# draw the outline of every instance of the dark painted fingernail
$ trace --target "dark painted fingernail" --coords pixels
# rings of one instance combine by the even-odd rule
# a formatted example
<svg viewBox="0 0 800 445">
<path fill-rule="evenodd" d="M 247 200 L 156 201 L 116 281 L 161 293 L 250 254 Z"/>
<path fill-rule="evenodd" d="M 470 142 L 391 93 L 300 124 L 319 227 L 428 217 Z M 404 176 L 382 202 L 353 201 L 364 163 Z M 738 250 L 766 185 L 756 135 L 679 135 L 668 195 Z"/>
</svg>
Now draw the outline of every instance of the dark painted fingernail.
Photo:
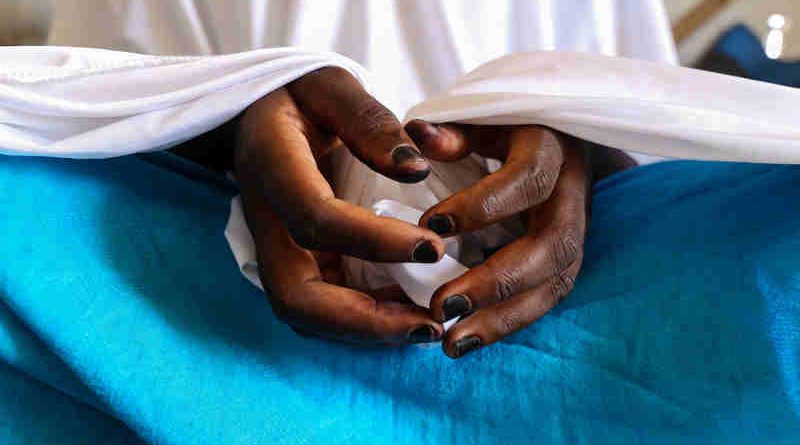
<svg viewBox="0 0 800 445">
<path fill-rule="evenodd" d="M 412 120 L 405 128 L 408 135 L 419 145 L 424 145 L 429 139 L 437 134 L 438 130 L 434 125 L 421 120 Z"/>
<path fill-rule="evenodd" d="M 454 295 L 449 297 L 443 302 L 442 307 L 444 315 L 446 321 L 464 314 L 468 312 L 471 308 L 471 303 L 469 299 L 462 295 Z"/>
<path fill-rule="evenodd" d="M 475 350 L 481 345 L 481 341 L 479 337 L 473 335 L 457 340 L 454 344 L 454 350 L 455 358 L 459 358 L 470 352 Z"/>
<path fill-rule="evenodd" d="M 447 234 L 454 230 L 455 226 L 452 216 L 447 214 L 435 214 L 428 219 L 427 223 L 427 227 L 431 230 L 435 232 L 440 235 Z"/>
<path fill-rule="evenodd" d="M 410 163 L 419 162 L 425 162 L 425 158 L 421 154 L 416 148 L 410 145 L 401 145 L 394 148 L 391 153 L 393 161 L 397 165 L 402 165 Z"/>
<path fill-rule="evenodd" d="M 393 149 L 391 154 L 394 165 L 403 169 L 397 173 L 396 180 L 406 183 L 415 183 L 424 180 L 430 174 L 431 168 L 427 161 L 416 148 L 410 145 L 400 145 Z"/>
<path fill-rule="evenodd" d="M 416 246 L 412 254 L 412 258 L 415 262 L 426 263 L 434 263 L 438 261 L 438 254 L 432 242 L 427 240 L 423 240 Z"/>
<path fill-rule="evenodd" d="M 409 332 L 407 336 L 408 340 L 414 343 L 425 343 L 434 341 L 435 333 L 432 327 L 427 325 L 423 325 L 413 329 Z"/>
</svg>

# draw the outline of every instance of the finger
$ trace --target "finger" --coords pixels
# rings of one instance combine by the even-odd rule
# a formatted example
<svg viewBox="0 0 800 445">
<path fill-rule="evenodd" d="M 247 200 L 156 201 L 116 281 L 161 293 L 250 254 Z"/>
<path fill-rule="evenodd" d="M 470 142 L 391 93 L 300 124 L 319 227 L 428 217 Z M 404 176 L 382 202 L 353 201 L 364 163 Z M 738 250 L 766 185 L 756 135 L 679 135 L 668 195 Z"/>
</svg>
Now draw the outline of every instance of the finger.
<svg viewBox="0 0 800 445">
<path fill-rule="evenodd" d="M 283 310 L 280 318 L 288 324 L 308 330 L 310 329 L 325 335 L 330 338 L 361 343 L 400 344 L 437 341 L 443 334 L 442 326 L 434 322 L 424 308 L 392 301 L 378 301 L 363 293 L 348 288 L 332 285 L 320 280 L 315 280 L 297 286 L 291 293 L 278 296 Z"/>
<path fill-rule="evenodd" d="M 509 131 L 507 126 L 482 126 L 459 124 L 432 124 L 415 118 L 404 126 L 407 133 L 422 151 L 423 155 L 434 160 L 448 162 L 459 160 L 474 152 L 487 157 L 504 160 L 508 152 L 508 137 Z"/>
<path fill-rule="evenodd" d="M 439 340 L 443 332 L 442 326 L 431 319 L 427 311 L 421 308 L 392 301 L 379 302 L 364 293 L 324 282 L 314 256 L 311 252 L 298 246 L 276 215 L 265 205 L 257 205 L 247 210 L 248 219 L 259 218 L 262 222 L 254 232 L 258 253 L 260 276 L 269 296 L 273 311 L 280 320 L 304 332 L 312 332 L 322 337 L 358 342 L 392 344 Z"/>
<path fill-rule="evenodd" d="M 468 139 L 466 132 L 462 127 L 455 125 L 442 124 L 436 125 L 420 120 L 416 119 L 409 122 L 404 126 L 407 133 L 422 151 L 423 155 L 430 159 L 447 162 L 455 161 L 463 158 L 470 154 Z"/>
<path fill-rule="evenodd" d="M 555 229 L 539 238 L 529 235 L 517 240 L 494 254 L 482 264 L 474 267 L 459 277 L 445 284 L 436 290 L 431 300 L 431 313 L 434 319 L 442 322 L 501 302 L 520 292 L 533 288 L 579 259 L 582 242 L 578 227 L 566 227 L 561 230 Z"/>
<path fill-rule="evenodd" d="M 443 242 L 434 232 L 392 218 L 380 217 L 365 209 L 336 198 L 332 189 L 318 169 L 306 136 L 307 130 L 292 99 L 285 90 L 278 90 L 255 103 L 244 115 L 236 162 L 237 176 L 247 205 L 255 205 L 254 201 L 264 199 L 286 224 L 295 240 L 307 249 L 335 252 L 374 261 L 410 262 L 437 262 L 445 250 Z"/>
<path fill-rule="evenodd" d="M 483 178 L 471 186 L 454 194 L 426 211 L 420 219 L 420 225 L 431 229 L 442 235 L 448 235 L 474 231 L 519 213 L 543 202 L 549 197 L 558 178 L 564 159 L 561 143 L 553 132 L 537 127 L 520 127 L 511 131 L 509 138 L 509 151 L 506 163 L 498 171 Z"/>
<path fill-rule="evenodd" d="M 445 352 L 450 358 L 458 358 L 481 347 L 489 345 L 529 325 L 543 316 L 569 294 L 574 286 L 575 279 L 581 263 L 577 262 L 566 270 L 536 288 L 516 295 L 510 299 L 489 307 L 482 309 L 453 325 L 446 334 L 442 345 Z"/>
<path fill-rule="evenodd" d="M 550 199 L 530 213 L 528 222 L 529 232 L 489 257 L 484 263 L 474 267 L 459 277 L 441 286 L 432 296 L 430 308 L 434 319 L 444 321 L 506 300 L 513 295 L 530 289 L 558 274 L 581 259 L 586 226 L 587 173 L 581 156 L 574 151 L 570 151 L 566 165 Z"/>
<path fill-rule="evenodd" d="M 364 90 L 363 86 L 345 69 L 329 67 L 312 72 L 289 84 L 288 89 L 303 111 L 311 116 L 313 121 L 325 127 L 341 138 L 355 156 L 374 170 L 398 181 L 412 183 L 422 181 L 430 172 L 430 166 L 404 130 L 394 114 Z"/>
</svg>

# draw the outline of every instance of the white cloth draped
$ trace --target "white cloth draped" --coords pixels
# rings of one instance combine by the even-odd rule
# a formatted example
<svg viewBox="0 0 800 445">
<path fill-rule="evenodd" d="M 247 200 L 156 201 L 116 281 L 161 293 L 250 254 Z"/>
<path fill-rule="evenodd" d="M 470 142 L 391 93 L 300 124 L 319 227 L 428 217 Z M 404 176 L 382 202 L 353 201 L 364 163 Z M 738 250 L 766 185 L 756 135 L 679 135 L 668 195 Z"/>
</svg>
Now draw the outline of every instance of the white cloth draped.
<svg viewBox="0 0 800 445">
<path fill-rule="evenodd" d="M 624 56 L 676 64 L 676 53 L 662 0 L 224 0 L 57 0 L 49 40 L 50 45 L 95 47 L 156 55 L 209 55 L 276 47 L 291 47 L 312 51 L 333 51 L 356 61 L 371 72 L 375 95 L 399 116 L 427 97 L 441 92 L 463 74 L 492 59 L 515 52 L 542 50 L 575 51 Z"/>
<path fill-rule="evenodd" d="M 340 66 L 347 69 L 364 83 L 367 75 L 359 65 L 344 57 L 331 53 L 308 52 L 289 48 L 268 49 L 220 56 L 194 57 L 152 56 L 96 49 L 60 47 L 1 47 L 0 55 L 0 153 L 23 155 L 41 155 L 80 158 L 117 156 L 169 147 L 210 130 L 230 119 L 260 97 L 313 70 L 327 66 Z"/>
<path fill-rule="evenodd" d="M 656 63 L 580 53 L 536 52 L 515 54 L 488 63 L 463 77 L 446 91 L 414 107 L 409 115 L 437 122 L 452 121 L 486 124 L 543 124 L 590 141 L 627 150 L 667 157 L 785 163 L 800 163 L 800 133 L 792 123 L 800 113 L 800 90 Z M 7 154 L 76 157 L 107 157 L 167 147 L 202 133 L 232 117 L 257 98 L 318 67 L 334 65 L 347 69 L 363 81 L 366 75 L 359 65 L 339 55 L 288 49 L 274 49 L 211 57 L 160 57 L 81 48 L 8 47 L 0 50 L 0 151 Z M 420 185 L 401 185 L 374 173 L 351 156 L 342 156 L 337 169 L 337 194 L 369 208 L 385 198 L 422 210 L 487 173 L 484 160 L 470 158 L 454 164 L 435 164 L 433 176 Z M 420 268 L 436 266 L 405 265 L 405 272 L 350 259 L 347 263 L 353 282 L 369 286 L 404 275 L 408 281 L 398 283 L 418 293 Z M 236 200 L 226 234 L 242 271 L 258 286 L 252 242 Z M 493 227 L 448 250 L 456 259 L 470 250 L 498 243 L 512 235 L 509 227 Z M 425 287 L 431 291 L 440 280 L 427 277 Z M 430 269 L 445 278 L 450 273 Z M 398 216 L 405 211 L 399 206 L 393 214 Z"/>
<path fill-rule="evenodd" d="M 48 42 L 62 47 L 0 48 L 0 153 L 73 157 L 106 157 L 166 148 L 203 133 L 229 119 L 258 98 L 304 74 L 323 66 L 341 66 L 366 82 L 365 66 L 371 73 L 371 92 L 400 116 L 427 97 L 440 94 L 416 107 L 412 113 L 437 121 L 443 118 L 544 123 L 608 145 L 649 153 L 714 158 L 722 153 L 740 158 L 777 161 L 794 159 L 794 135 L 783 125 L 791 108 L 767 110 L 760 106 L 713 109 L 716 100 L 732 105 L 736 97 L 766 105 L 774 96 L 788 107 L 792 94 L 769 87 L 720 79 L 725 88 L 705 90 L 716 78 L 701 81 L 703 92 L 692 89 L 699 74 L 651 65 L 566 54 L 522 55 L 487 65 L 456 83 L 463 74 L 494 58 L 521 51 L 556 50 L 626 56 L 673 64 L 677 58 L 661 0 L 228 0 L 58 0 Z M 336 174 L 337 194 L 367 207 L 382 199 L 391 199 L 421 210 L 486 173 L 487 163 L 475 157 L 449 166 L 436 165 L 435 173 L 423 184 L 401 186 L 371 172 L 351 156 L 342 155 Z M 253 245 L 236 199 L 226 234 L 242 271 L 256 284 Z M 348 259 L 349 276 L 354 283 L 368 285 L 419 274 L 390 273 L 384 267 Z M 480 245 L 501 243 L 509 237 L 512 226 L 484 231 L 447 250 L 455 257 L 468 260 Z M 672 119 L 661 131 L 654 119 L 666 116 Z M 723 135 L 737 121 L 748 126 Z M 677 87 L 683 93 L 674 97 L 689 103 L 673 103 L 671 97 Z M 603 90 L 604 102 L 589 93 Z M 438 278 L 423 280 L 428 288 L 447 273 Z M 102 47 L 126 52 L 78 48 Z M 687 133 L 697 139 L 685 144 Z"/>
</svg>

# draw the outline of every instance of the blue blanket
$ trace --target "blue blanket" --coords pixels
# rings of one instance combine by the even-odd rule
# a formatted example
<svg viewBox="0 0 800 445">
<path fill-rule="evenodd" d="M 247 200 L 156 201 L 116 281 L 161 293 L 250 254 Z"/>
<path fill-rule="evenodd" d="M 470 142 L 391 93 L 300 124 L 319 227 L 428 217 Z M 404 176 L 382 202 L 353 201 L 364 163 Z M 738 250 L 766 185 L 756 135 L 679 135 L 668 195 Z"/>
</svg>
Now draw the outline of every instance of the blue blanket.
<svg viewBox="0 0 800 445">
<path fill-rule="evenodd" d="M 134 157 L 102 161 L 85 161 L 0 157 L 0 443 L 5 444 L 379 444 L 673 444 L 677 443 L 800 444 L 800 169 L 795 167 L 714 163 L 672 162 L 634 169 L 601 182 L 596 188 L 584 270 L 571 297 L 540 322 L 498 344 L 453 362 L 436 349 L 362 349 L 298 336 L 275 320 L 264 297 L 240 276 L 223 237 L 231 190 Z"/>
</svg>

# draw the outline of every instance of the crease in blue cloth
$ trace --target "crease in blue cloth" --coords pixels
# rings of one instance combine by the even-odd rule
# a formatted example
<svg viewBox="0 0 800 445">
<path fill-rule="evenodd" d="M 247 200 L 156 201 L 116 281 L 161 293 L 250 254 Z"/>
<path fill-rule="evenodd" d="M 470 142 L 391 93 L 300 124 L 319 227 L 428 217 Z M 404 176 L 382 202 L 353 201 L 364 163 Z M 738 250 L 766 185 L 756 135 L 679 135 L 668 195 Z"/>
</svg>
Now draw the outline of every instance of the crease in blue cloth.
<svg viewBox="0 0 800 445">
<path fill-rule="evenodd" d="M 668 162 L 626 171 L 597 185 L 583 270 L 573 294 L 542 320 L 498 344 L 453 362 L 436 349 L 363 349 L 298 336 L 275 319 L 264 296 L 241 277 L 222 237 L 232 189 L 175 167 L 135 157 L 95 161 L 0 157 L 0 404 L 0 428 L 0 444 L 68 443 L 247 444 L 487 444 L 526 443 L 549 444 L 799 443 L 800 434 L 799 390 L 800 324 L 800 218 L 794 208 L 800 200 L 800 171 L 797 167 L 720 163 Z"/>
</svg>

